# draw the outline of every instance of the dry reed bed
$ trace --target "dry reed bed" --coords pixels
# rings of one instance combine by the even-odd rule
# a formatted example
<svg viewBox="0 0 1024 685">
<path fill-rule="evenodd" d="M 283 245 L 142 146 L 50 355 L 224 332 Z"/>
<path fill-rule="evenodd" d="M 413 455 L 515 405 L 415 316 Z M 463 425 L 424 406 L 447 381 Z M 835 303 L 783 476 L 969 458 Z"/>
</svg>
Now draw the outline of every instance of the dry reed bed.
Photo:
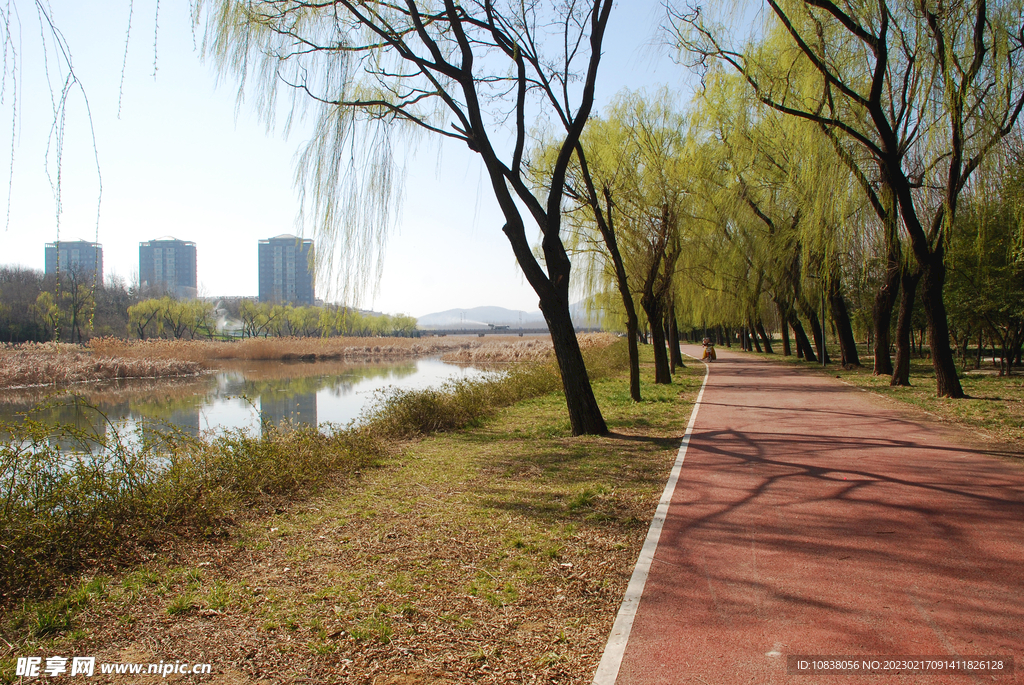
<svg viewBox="0 0 1024 685">
<path fill-rule="evenodd" d="M 37 344 L 17 347 L 7 346 L 0 348 L 0 388 L 78 383 L 88 381 L 197 375 L 203 371 L 202 364 L 189 360 L 110 357 L 97 357 L 77 345 Z"/>
<path fill-rule="evenodd" d="M 350 337 L 317 338 L 284 337 L 280 338 L 252 338 L 234 342 L 191 340 L 159 340 L 129 341 L 112 338 L 95 339 L 88 344 L 95 355 L 124 358 L 171 359 L 209 363 L 221 360 L 248 360 L 252 361 L 301 359 L 316 360 L 359 359 L 368 358 L 395 359 L 437 355 L 478 344 L 475 340 L 448 338 L 363 338 Z"/>
<path fill-rule="evenodd" d="M 118 379 L 193 376 L 207 368 L 231 361 L 317 360 L 395 360 L 439 355 L 446 361 L 483 363 L 541 361 L 551 357 L 552 345 L 549 337 L 527 338 L 501 336 L 483 340 L 472 338 L 283 338 L 249 339 L 236 342 L 168 340 L 129 341 L 113 338 L 94 339 L 86 346 L 51 343 L 38 343 L 13 346 L 0 343 L 0 388 L 67 384 Z M 605 347 L 617 339 L 612 334 L 598 333 L 578 336 L 582 350 Z"/>
<path fill-rule="evenodd" d="M 458 350 L 441 356 L 444 361 L 486 363 L 542 361 L 553 356 L 553 345 L 550 338 L 546 336 L 542 338 L 523 339 L 515 338 L 504 338 L 486 341 L 475 347 Z M 617 340 L 615 335 L 608 333 L 579 334 L 578 340 L 582 350 L 604 348 Z"/>
<path fill-rule="evenodd" d="M 0 344 L 0 388 L 49 385 L 64 385 L 85 382 L 137 378 L 193 376 L 220 361 L 307 360 L 391 360 L 443 354 L 448 351 L 478 344 L 475 340 L 382 338 L 297 338 L 251 339 L 237 342 L 166 340 L 129 341 L 113 338 L 99 338 L 91 341 L 85 346 L 62 343 L 31 343 L 19 345 Z"/>
</svg>

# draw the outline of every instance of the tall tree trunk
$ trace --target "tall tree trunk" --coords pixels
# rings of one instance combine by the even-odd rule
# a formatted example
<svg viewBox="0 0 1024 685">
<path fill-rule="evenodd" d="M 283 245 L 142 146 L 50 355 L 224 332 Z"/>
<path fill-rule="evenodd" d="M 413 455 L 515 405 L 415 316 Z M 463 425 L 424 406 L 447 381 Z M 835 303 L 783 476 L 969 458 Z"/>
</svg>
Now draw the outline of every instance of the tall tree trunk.
<svg viewBox="0 0 1024 685">
<path fill-rule="evenodd" d="M 1024 323 L 1017 326 L 1017 348 L 1015 352 L 1016 356 L 1014 359 L 1014 366 L 1020 369 L 1021 363 L 1021 354 L 1024 354 Z"/>
<path fill-rule="evenodd" d="M 891 340 L 891 323 L 892 313 L 899 291 L 901 269 L 898 264 L 895 269 L 887 269 L 886 278 L 876 294 L 872 313 L 874 336 L 874 354 L 873 375 L 891 375 L 894 371 L 890 352 Z"/>
<path fill-rule="evenodd" d="M 752 322 L 748 323 L 749 339 L 758 353 L 762 353 L 762 349 L 757 338 L 754 326 Z"/>
<path fill-rule="evenodd" d="M 785 309 L 781 303 L 776 302 L 777 309 L 780 323 L 782 339 L 783 356 L 791 356 L 792 352 L 790 343 L 789 330 L 789 319 L 786 308 Z"/>
<path fill-rule="evenodd" d="M 803 351 L 803 358 L 810 362 L 816 362 L 817 358 L 815 354 L 808 338 L 799 319 L 796 317 L 795 312 L 790 312 L 790 323 L 793 328 L 799 355 L 799 351 Z"/>
<path fill-rule="evenodd" d="M 941 242 L 933 252 L 929 263 L 923 274 L 922 302 L 927 318 L 931 356 L 937 384 L 937 393 L 939 397 L 960 398 L 966 397 L 959 379 L 949 338 L 948 319 L 943 297 L 943 290 L 945 279 L 944 248 Z"/>
<path fill-rule="evenodd" d="M 680 347 L 680 339 L 677 320 L 676 318 L 674 305 L 670 308 L 669 315 L 669 348 L 670 358 L 672 365 L 672 371 L 674 374 L 675 368 L 684 368 L 685 366 Z"/>
<path fill-rule="evenodd" d="M 901 277 L 899 310 L 898 314 L 896 336 L 896 358 L 890 386 L 910 386 L 909 373 L 912 350 L 910 341 L 912 324 L 912 317 L 917 286 L 921 273 L 919 269 L 908 267 L 904 267 Z"/>
<path fill-rule="evenodd" d="M 620 289 L 626 314 L 627 340 L 630 376 L 630 398 L 635 402 L 641 401 L 638 341 L 638 319 L 632 298 L 625 283 L 620 283 Z M 622 293 L 624 287 L 626 292 Z"/>
<path fill-rule="evenodd" d="M 807 315 L 814 339 L 815 347 L 819 357 L 823 360 L 823 364 L 827 364 L 831 361 L 828 355 L 823 336 L 824 331 L 820 323 L 816 312 L 808 308 L 806 314 Z"/>
<path fill-rule="evenodd" d="M 846 303 L 841 291 L 840 283 L 837 278 L 830 283 L 829 294 L 829 299 L 832 317 L 835 324 L 840 347 L 841 361 L 842 366 L 860 366 L 859 357 L 857 350 L 851 323 Z"/>
<path fill-rule="evenodd" d="M 605 435 L 608 430 L 593 392 L 569 312 L 568 297 L 541 298 L 540 307 L 548 326 L 560 372 L 568 410 L 572 435 Z"/>
<path fill-rule="evenodd" d="M 1001 330 L 998 336 L 1001 346 L 1001 353 L 998 376 L 1003 377 L 1007 375 L 1007 358 L 1009 351 L 1007 338 L 1007 334 Z"/>
<path fill-rule="evenodd" d="M 763 344 L 764 349 L 767 354 L 774 354 L 771 344 L 771 340 L 765 329 L 762 321 L 758 319 L 755 324 L 755 329 Z"/>
<path fill-rule="evenodd" d="M 641 304 L 647 314 L 648 320 L 651 324 L 650 328 L 651 342 L 654 349 L 655 371 L 655 384 L 671 384 L 671 377 L 666 342 L 664 334 L 662 304 L 659 298 L 646 294 L 641 299 Z"/>
<path fill-rule="evenodd" d="M 883 221 L 885 230 L 886 252 L 886 273 L 884 279 L 875 296 L 872 318 L 874 336 L 873 353 L 873 375 L 891 375 L 894 371 L 890 352 L 892 312 L 898 295 L 902 270 L 902 252 L 899 233 L 898 209 L 895 196 L 890 185 L 883 180 L 879 195 L 885 210 Z"/>
<path fill-rule="evenodd" d="M 933 369 L 936 377 L 937 396 L 941 397 L 960 398 L 965 397 L 957 372 L 949 338 L 948 321 L 943 295 L 946 270 L 944 261 L 945 247 L 943 225 L 952 225 L 956 217 L 956 206 L 964 171 L 962 151 L 955 146 L 948 172 L 945 202 L 933 216 L 931 227 L 926 231 L 917 215 L 911 185 L 898 167 L 887 166 L 888 173 L 895 171 L 899 174 L 896 178 L 890 175 L 889 182 L 898 199 L 904 226 L 910 239 L 916 264 L 923 280 L 921 298 L 927 321 Z"/>
<path fill-rule="evenodd" d="M 675 375 L 675 359 L 671 351 L 671 341 L 672 337 L 670 329 L 668 313 L 667 312 L 663 324 L 663 332 L 666 340 L 667 348 L 667 354 L 669 361 L 669 369 L 670 375 Z"/>
<path fill-rule="evenodd" d="M 640 384 L 639 358 L 638 343 L 638 320 L 634 309 L 632 312 L 627 312 L 627 339 L 630 373 L 630 393 L 631 399 L 635 402 L 641 401 Z"/>
<path fill-rule="evenodd" d="M 641 402 L 638 345 L 637 341 L 638 319 L 623 260 L 617 242 L 611 192 L 607 186 L 602 190 L 606 208 L 602 208 L 593 180 L 588 170 L 586 159 L 582 146 L 577 145 L 577 154 L 583 170 L 586 185 L 596 220 L 613 264 L 616 276 L 616 282 L 627 318 L 627 333 L 630 376 L 630 394 L 632 401 Z"/>
<path fill-rule="evenodd" d="M 655 371 L 655 384 L 671 384 L 671 373 L 666 342 L 663 332 L 660 326 L 652 327 L 651 334 L 651 344 L 654 349 Z"/>
</svg>

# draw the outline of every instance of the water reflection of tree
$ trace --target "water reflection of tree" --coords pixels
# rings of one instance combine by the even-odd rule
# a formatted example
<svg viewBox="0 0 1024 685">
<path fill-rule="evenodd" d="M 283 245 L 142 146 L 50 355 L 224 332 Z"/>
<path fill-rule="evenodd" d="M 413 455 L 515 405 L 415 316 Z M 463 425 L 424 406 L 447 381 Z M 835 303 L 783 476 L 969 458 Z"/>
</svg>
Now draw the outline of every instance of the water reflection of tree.
<svg viewBox="0 0 1024 685">
<path fill-rule="evenodd" d="M 225 371 L 234 371 L 243 373 L 247 381 L 256 381 L 286 379 L 294 379 L 323 376 L 343 376 L 353 382 L 383 377 L 403 378 L 415 374 L 417 370 L 417 364 L 415 360 L 402 362 L 361 363 L 343 362 L 292 363 L 288 362 L 238 362 L 221 365 Z"/>
<path fill-rule="evenodd" d="M 2 421 L 12 426 L 13 432 L 17 432 L 13 426 L 23 424 L 28 420 L 46 426 L 58 427 L 50 437 L 50 442 L 63 452 L 90 452 L 95 450 L 96 446 L 106 444 L 111 429 L 127 412 L 127 404 L 115 404 L 110 407 L 110 412 L 103 411 L 90 403 L 83 397 L 75 395 L 66 395 L 51 398 L 41 403 L 26 406 L 2 415 Z M 0 427 L 0 437 L 8 440 L 11 436 L 11 432 Z"/>
<path fill-rule="evenodd" d="M 315 394 L 325 389 L 336 395 L 348 395 L 361 382 L 379 379 L 400 380 L 417 374 L 417 361 L 397 363 L 359 364 L 342 362 L 310 363 L 252 362 L 232 364 L 217 374 L 188 378 L 146 379 L 124 379 L 76 387 L 77 393 L 54 393 L 53 388 L 33 388 L 0 392 L 0 420 L 17 421 L 17 414 L 32 413 L 34 419 L 48 423 L 71 425 L 103 435 L 108 424 L 143 417 L 143 431 L 152 426 L 176 429 L 191 435 L 199 434 L 199 416 L 202 409 L 218 398 L 236 396 L 260 400 L 265 412 L 274 417 L 297 414 L 302 416 L 302 421 L 316 424 Z"/>
<path fill-rule="evenodd" d="M 0 414 L 16 411 L 24 411 L 55 398 L 77 395 L 89 403 L 99 407 L 111 406 L 126 402 L 150 402 L 159 403 L 166 400 L 180 399 L 202 395 L 215 390 L 217 382 L 215 376 L 207 375 L 198 377 L 154 379 L 123 379 L 78 385 L 71 389 L 55 389 L 51 387 L 34 387 L 0 391 Z"/>
<path fill-rule="evenodd" d="M 315 393 L 270 393 L 260 395 L 260 417 L 262 433 L 266 434 L 273 427 L 279 428 L 287 424 L 306 424 L 314 426 L 318 425 L 317 416 L 317 397 Z"/>
</svg>

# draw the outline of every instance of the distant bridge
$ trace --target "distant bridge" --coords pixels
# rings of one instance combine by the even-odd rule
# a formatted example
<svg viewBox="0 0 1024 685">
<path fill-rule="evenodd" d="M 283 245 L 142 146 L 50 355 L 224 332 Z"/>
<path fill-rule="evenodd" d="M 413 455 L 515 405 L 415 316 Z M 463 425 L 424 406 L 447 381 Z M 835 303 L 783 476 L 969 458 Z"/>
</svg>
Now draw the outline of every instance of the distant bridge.
<svg viewBox="0 0 1024 685">
<path fill-rule="evenodd" d="M 521 333 L 525 335 L 549 335 L 547 327 L 535 328 L 514 328 L 510 326 L 503 329 L 496 327 L 494 329 L 466 328 L 426 329 L 418 329 L 421 336 L 436 335 L 460 335 L 479 336 L 488 334 L 493 335 L 517 335 Z M 599 327 L 575 327 L 576 333 L 602 332 Z"/>
</svg>

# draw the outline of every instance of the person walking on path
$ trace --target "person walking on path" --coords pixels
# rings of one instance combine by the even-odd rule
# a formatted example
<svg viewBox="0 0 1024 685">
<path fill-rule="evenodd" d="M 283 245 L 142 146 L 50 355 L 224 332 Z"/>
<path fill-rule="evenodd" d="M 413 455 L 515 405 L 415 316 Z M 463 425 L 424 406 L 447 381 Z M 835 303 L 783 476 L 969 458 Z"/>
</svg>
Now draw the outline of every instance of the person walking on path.
<svg viewBox="0 0 1024 685">
<path fill-rule="evenodd" d="M 830 379 L 752 357 L 724 352 L 709 375 L 682 449 L 675 488 L 666 488 L 664 521 L 656 520 L 622 610 L 594 682 L 603 685 L 774 683 L 1024 683 L 1024 464 L 997 450 L 966 447 L 941 426 L 900 411 L 883 400 Z M 1013 659 L 1016 671 L 959 670 L 957 664 Z M 857 656 L 858 670 L 836 671 Z M 915 669 L 930 657 L 928 673 Z M 800 663 L 825 667 L 812 673 Z M 881 671 L 865 672 L 877 660 Z"/>
<path fill-rule="evenodd" d="M 704 361 L 714 361 L 717 357 L 714 345 L 709 338 L 703 338 L 703 346 L 704 350 L 701 359 Z"/>
</svg>

